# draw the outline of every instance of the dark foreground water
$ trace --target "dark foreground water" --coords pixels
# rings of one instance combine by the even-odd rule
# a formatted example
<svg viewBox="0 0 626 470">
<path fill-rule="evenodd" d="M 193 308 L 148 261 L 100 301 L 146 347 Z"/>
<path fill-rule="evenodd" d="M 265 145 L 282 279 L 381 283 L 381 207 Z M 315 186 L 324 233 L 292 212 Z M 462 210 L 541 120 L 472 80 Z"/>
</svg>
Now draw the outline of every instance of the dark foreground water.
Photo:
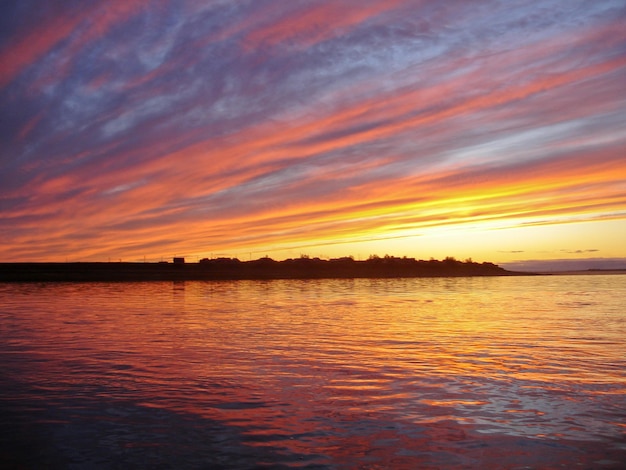
<svg viewBox="0 0 626 470">
<path fill-rule="evenodd" d="M 84 469 L 345 468 L 399 469 L 442 468 L 622 468 L 626 458 L 626 275 L 432 279 L 114 283 L 0 284 L 0 467 Z"/>
</svg>

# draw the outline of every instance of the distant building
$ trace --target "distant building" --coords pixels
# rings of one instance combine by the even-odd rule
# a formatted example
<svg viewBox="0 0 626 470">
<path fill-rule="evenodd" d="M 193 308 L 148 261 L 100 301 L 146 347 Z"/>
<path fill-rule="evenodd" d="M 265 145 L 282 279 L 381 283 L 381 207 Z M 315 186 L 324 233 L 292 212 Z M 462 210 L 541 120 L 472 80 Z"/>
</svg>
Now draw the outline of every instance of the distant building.
<svg viewBox="0 0 626 470">
<path fill-rule="evenodd" d="M 173 263 L 176 264 L 184 264 L 185 262 L 185 258 L 183 257 L 174 257 L 173 259 Z"/>
</svg>

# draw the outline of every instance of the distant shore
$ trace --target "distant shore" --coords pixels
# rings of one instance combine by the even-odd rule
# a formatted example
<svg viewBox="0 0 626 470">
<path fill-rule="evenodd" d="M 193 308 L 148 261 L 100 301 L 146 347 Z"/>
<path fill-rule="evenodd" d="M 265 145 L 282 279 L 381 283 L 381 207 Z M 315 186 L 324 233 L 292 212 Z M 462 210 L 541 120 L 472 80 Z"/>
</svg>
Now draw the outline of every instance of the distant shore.
<svg viewBox="0 0 626 470">
<path fill-rule="evenodd" d="M 574 270 L 552 271 L 539 271 L 535 274 L 544 275 L 613 275 L 626 274 L 626 269 L 587 269 L 585 270 Z"/>
<path fill-rule="evenodd" d="M 357 261 L 350 258 L 343 258 L 328 260 L 302 258 L 277 261 L 267 258 L 243 262 L 237 259 L 223 258 L 202 260 L 197 263 L 171 262 L 149 263 L 125 262 L 80 262 L 58 263 L 0 263 L 0 282 L 81 282 L 209 280 L 313 279 L 336 278 L 391 278 L 414 277 L 455 277 L 533 275 L 533 273 L 508 271 L 492 263 L 461 262 L 449 257 L 442 261 L 434 260 L 424 261 L 411 258 L 377 257 L 363 261 Z"/>
</svg>

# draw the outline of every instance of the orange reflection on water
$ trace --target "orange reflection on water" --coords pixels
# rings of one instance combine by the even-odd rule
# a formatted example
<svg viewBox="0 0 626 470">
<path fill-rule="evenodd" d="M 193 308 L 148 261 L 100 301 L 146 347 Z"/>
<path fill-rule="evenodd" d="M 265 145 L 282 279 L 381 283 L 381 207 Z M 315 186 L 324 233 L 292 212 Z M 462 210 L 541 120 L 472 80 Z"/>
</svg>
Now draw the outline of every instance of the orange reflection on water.
<svg viewBox="0 0 626 470">
<path fill-rule="evenodd" d="M 617 444 L 624 428 L 616 425 L 615 412 L 624 402 L 623 333 L 621 306 L 614 296 L 603 296 L 608 281 L 618 288 L 623 276 L 566 279 L 562 277 L 359 280 L 105 284 L 66 284 L 10 287 L 14 312 L 1 323 L 13 359 L 7 363 L 8 376 L 36 395 L 43 393 L 54 404 L 67 400 L 91 410 L 99 420 L 137 427 L 152 413 L 166 414 L 189 432 L 190 446 L 202 445 L 190 436 L 219 424 L 226 437 L 217 447 L 231 448 L 235 441 L 256 453 L 257 460 L 343 466 L 355 461 L 368 465 L 474 465 L 478 462 L 498 462 L 500 445 L 524 460 L 541 453 L 568 463 L 565 449 L 542 447 L 549 440 L 579 442 L 602 439 L 602 452 L 622 452 Z M 533 439 L 526 447 L 517 447 L 520 440 Z"/>
</svg>

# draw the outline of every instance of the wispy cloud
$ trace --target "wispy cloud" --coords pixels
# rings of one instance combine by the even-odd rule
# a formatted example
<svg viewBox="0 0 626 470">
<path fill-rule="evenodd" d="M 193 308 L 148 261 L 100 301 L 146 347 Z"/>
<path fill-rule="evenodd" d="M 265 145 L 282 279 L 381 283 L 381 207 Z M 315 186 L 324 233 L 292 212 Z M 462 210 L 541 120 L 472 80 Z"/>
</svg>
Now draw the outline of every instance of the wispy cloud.
<svg viewBox="0 0 626 470">
<path fill-rule="evenodd" d="M 332 243 L 374 238 L 392 238 L 408 230 L 498 221 L 504 226 L 547 225 L 578 220 L 626 219 L 626 163 L 624 159 L 626 114 L 626 35 L 623 28 L 626 10 L 622 2 L 441 2 L 413 0 L 350 2 L 310 1 L 160 2 L 68 2 L 32 15 L 35 1 L 0 6 L 9 26 L 0 34 L 0 141 L 0 229 L 3 240 L 1 259 L 97 258 L 139 256 L 147 253 L 253 250 L 255 246 Z"/>
</svg>

